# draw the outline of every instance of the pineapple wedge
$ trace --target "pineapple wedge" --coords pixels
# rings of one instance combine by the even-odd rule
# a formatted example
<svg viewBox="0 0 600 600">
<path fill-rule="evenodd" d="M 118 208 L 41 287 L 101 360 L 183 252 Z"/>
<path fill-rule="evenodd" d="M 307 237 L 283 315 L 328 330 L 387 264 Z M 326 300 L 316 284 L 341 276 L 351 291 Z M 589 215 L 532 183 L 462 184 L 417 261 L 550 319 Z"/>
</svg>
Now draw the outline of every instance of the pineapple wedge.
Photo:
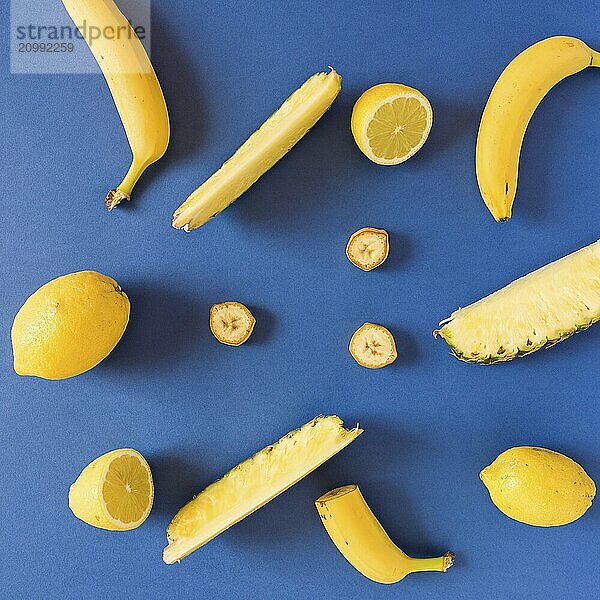
<svg viewBox="0 0 600 600">
<path fill-rule="evenodd" d="M 174 228 L 189 231 L 202 225 L 217 215 L 239 197 L 290 150 L 315 124 L 329 108 L 341 90 L 341 78 L 331 66 L 329 73 L 318 73 L 312 76 L 285 101 L 276 112 L 263 123 L 218 170 L 189 196 L 185 202 L 175 211 L 172 224 Z"/>
<path fill-rule="evenodd" d="M 264 505 L 314 470 L 357 438 L 364 431 L 358 427 L 351 430 L 345 429 L 340 418 L 336 416 L 319 416 L 238 465 L 220 479 L 209 486 L 179 510 L 167 529 L 168 546 L 163 550 L 163 559 L 168 565 L 177 562 L 205 544 L 227 529 Z"/>
<path fill-rule="evenodd" d="M 486 364 L 505 361 L 533 352 L 545 346 L 551 346 L 579 331 L 587 328 L 600 319 L 600 240 L 588 246 L 516 280 L 500 290 L 467 307 L 455 311 L 434 334 L 443 337 L 456 357 L 463 361 Z"/>
</svg>

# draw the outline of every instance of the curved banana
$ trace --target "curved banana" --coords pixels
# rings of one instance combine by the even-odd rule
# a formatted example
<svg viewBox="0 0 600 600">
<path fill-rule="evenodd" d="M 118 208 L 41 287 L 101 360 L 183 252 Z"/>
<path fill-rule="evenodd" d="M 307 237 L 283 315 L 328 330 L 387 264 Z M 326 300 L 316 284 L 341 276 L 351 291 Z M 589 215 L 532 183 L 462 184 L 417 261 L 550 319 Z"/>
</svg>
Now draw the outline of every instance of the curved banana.
<svg viewBox="0 0 600 600">
<path fill-rule="evenodd" d="M 476 147 L 476 173 L 481 194 L 489 210 L 497 221 L 504 221 L 510 218 L 516 192 L 520 150 L 527 126 L 533 113 L 543 98 L 553 86 L 566 77 L 591 66 L 600 67 L 600 53 L 592 50 L 579 39 L 565 36 L 557 36 L 545 39 L 524 50 L 504 70 L 493 87 L 482 116 Z"/>
<path fill-rule="evenodd" d="M 389 584 L 398 582 L 411 573 L 425 571 L 435 571 L 444 572 L 451 567 L 454 561 L 454 554 L 449 552 L 439 558 L 417 559 L 408 556 L 393 543 L 366 503 L 357 485 L 353 484 L 335 489 L 318 498 L 315 503 L 324 526 L 335 545 L 352 566 L 368 578 L 379 583 Z"/>
<path fill-rule="evenodd" d="M 155 72 L 143 46 L 130 24 L 112 0 L 62 0 L 66 9 L 88 44 L 106 79 L 125 129 L 133 156 L 132 164 L 121 184 L 109 192 L 106 198 L 106 204 L 109 211 L 123 200 L 129 200 L 133 188 L 147 167 L 162 157 L 168 146 L 170 135 L 170 126 L 166 103 Z M 92 32 L 103 32 L 93 36 Z"/>
</svg>

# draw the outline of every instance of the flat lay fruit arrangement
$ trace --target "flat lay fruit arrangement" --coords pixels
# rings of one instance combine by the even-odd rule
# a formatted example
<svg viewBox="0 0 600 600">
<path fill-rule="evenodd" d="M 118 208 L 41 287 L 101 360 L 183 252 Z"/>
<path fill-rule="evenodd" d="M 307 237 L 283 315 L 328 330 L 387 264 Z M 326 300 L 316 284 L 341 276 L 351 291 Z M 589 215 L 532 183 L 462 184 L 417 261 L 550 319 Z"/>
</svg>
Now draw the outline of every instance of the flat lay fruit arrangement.
<svg viewBox="0 0 600 600">
<path fill-rule="evenodd" d="M 464 369 L 497 369 L 495 363 L 512 361 L 560 342 L 600 321 L 600 240 L 510 282 L 473 303 L 458 308 L 439 323 L 440 315 L 432 315 L 430 344 L 467 364 Z M 280 495 L 335 456 L 357 440 L 357 452 L 369 453 L 368 423 L 353 421 L 345 426 L 340 416 L 319 415 L 289 433 L 268 431 L 274 441 L 262 449 L 247 447 L 247 458 L 205 488 L 192 490 L 188 501 L 173 515 L 164 540 L 156 539 L 156 550 L 167 565 L 180 562 Z M 136 310 L 134 296 L 107 274 L 84 270 L 39 282 L 38 290 L 28 290 L 14 319 L 11 335 L 15 374 L 51 380 L 69 379 L 91 370 L 105 360 L 128 333 L 129 316 Z M 507 66 L 498 64 L 498 76 L 482 115 L 473 157 L 480 196 L 496 221 L 507 221 L 519 207 L 517 185 L 521 147 L 529 121 L 541 100 L 559 80 L 589 67 L 600 66 L 600 54 L 575 37 L 554 36 L 526 48 Z M 342 90 L 342 75 L 333 66 L 306 77 L 253 132 L 238 131 L 241 144 L 223 164 L 191 193 L 184 189 L 164 200 L 166 229 L 173 235 L 197 237 L 210 228 L 193 233 L 236 201 L 285 155 L 293 162 L 294 146 L 324 117 Z M 146 170 L 167 152 L 170 139 L 169 114 L 157 75 L 138 37 L 113 0 L 61 0 L 85 38 L 84 23 L 128 28 L 131 34 L 125 42 L 103 38 L 88 44 L 107 81 L 131 148 L 132 161 L 121 183 L 108 191 L 105 201 L 109 210 L 136 198 L 134 187 Z M 480 508 L 528 525 L 545 528 L 564 526 L 588 515 L 596 493 L 595 482 L 575 460 L 549 448 L 530 446 L 498 448 L 497 456 L 480 457 L 480 471 L 469 474 L 488 490 L 491 502 Z M 414 557 L 401 550 L 402 540 L 392 538 L 377 518 L 360 489 L 361 471 L 350 475 L 357 483 L 343 482 L 314 499 L 313 516 L 320 521 L 341 569 L 344 560 L 371 581 L 391 585 L 414 573 L 460 568 L 460 552 L 431 557 Z M 95 452 L 65 486 L 65 500 L 74 516 L 92 527 L 117 532 L 130 531 L 142 526 L 153 510 L 156 483 L 150 462 L 124 438 L 121 447 L 106 453 Z M 347 127 L 363 160 L 371 169 L 399 169 L 428 143 L 436 109 L 413 82 L 380 82 L 357 95 Z M 372 322 L 347 322 L 347 337 L 338 341 L 352 367 L 365 377 L 398 368 L 403 333 L 379 320 L 378 306 L 372 306 Z M 256 340 L 262 316 L 247 299 L 225 297 L 200 316 L 209 342 L 237 356 Z M 367 218 L 360 229 L 347 231 L 339 250 L 340 263 L 369 286 L 378 286 L 377 274 L 389 268 L 396 239 Z M 118 220 L 121 206 L 110 215 Z M 343 405 L 330 410 L 343 413 Z"/>
</svg>

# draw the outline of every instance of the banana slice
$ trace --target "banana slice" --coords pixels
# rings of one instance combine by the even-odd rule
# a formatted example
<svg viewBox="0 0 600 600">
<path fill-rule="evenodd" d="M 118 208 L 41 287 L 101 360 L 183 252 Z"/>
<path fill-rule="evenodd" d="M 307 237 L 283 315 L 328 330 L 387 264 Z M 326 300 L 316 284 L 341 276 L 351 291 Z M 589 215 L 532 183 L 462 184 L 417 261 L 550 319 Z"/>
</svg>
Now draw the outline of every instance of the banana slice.
<svg viewBox="0 0 600 600">
<path fill-rule="evenodd" d="M 356 361 L 362 366 L 374 369 L 381 368 L 390 364 L 396 360 L 397 356 L 397 352 L 394 339 L 390 331 L 383 326 L 367 322 L 358 329 L 354 334 L 351 339 L 349 347 L 350 352 Z"/>
<path fill-rule="evenodd" d="M 210 329 L 217 340 L 221 343 L 234 346 L 238 346 L 247 341 L 251 334 L 255 325 L 256 320 L 248 308 L 239 302 L 225 302 L 211 306 L 210 314 Z"/>
<path fill-rule="evenodd" d="M 379 266 L 387 259 L 389 251 L 389 238 L 388 233 L 384 230 L 367 227 L 359 230 L 352 235 L 349 240 L 346 249 L 346 254 L 349 260 L 357 267 L 365 271 L 369 271 Z"/>
</svg>

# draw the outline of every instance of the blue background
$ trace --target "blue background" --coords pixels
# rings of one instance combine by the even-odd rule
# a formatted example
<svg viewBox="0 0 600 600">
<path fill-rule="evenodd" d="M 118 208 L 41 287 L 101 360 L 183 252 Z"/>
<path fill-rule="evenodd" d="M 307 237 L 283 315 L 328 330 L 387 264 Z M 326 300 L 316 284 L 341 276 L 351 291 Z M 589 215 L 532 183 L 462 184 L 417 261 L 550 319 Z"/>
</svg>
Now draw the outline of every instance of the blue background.
<svg viewBox="0 0 600 600">
<path fill-rule="evenodd" d="M 222 0 L 198 3 L 153 3 L 153 60 L 169 104 L 173 132 L 169 153 L 142 180 L 131 203 L 108 214 L 102 205 L 105 191 L 119 182 L 131 155 L 102 76 L 11 76 L 7 36 L 2 36 L 2 172 L 0 351 L 0 519 L 4 543 L 0 577 L 0 596 L 8 598 L 251 598 L 572 599 L 593 597 L 598 587 L 600 516 L 596 505 L 574 525 L 546 530 L 512 522 L 492 505 L 477 473 L 501 451 L 516 444 L 542 445 L 568 454 L 600 481 L 598 378 L 600 328 L 594 328 L 551 349 L 514 362 L 485 368 L 458 362 L 430 332 L 452 311 L 549 262 L 597 239 L 600 71 L 590 69 L 561 82 L 544 100 L 532 120 L 524 143 L 514 219 L 497 225 L 479 198 L 473 163 L 478 122 L 489 91 L 504 66 L 529 44 L 554 34 L 571 34 L 600 47 L 596 3 L 517 3 L 367 2 L 289 0 L 246 2 Z M 182 503 L 241 460 L 319 413 L 337 413 L 350 425 L 359 420 L 366 432 L 349 448 L 280 497 L 176 566 L 166 566 L 161 558 L 166 526 Z M 132 318 L 124 338 L 108 359 L 90 373 L 58 383 L 13 374 L 9 327 L 25 297 L 53 277 L 83 269 L 96 269 L 115 278 L 131 298 Z M 170 228 L 171 213 L 303 80 L 331 63 L 343 77 L 343 90 L 332 108 L 298 146 L 220 217 L 188 235 Z M 372 583 L 351 568 L 332 545 L 319 521 L 312 501 L 329 488 L 355 481 L 394 540 L 409 553 L 422 557 L 455 550 L 458 562 L 449 573 L 415 574 L 392 588 Z M 95 530 L 74 518 L 67 507 L 67 489 L 86 463 L 107 450 L 130 445 L 147 456 L 155 476 L 156 498 L 153 512 L 141 529 L 123 534 Z M 423 90 L 434 106 L 435 122 L 426 146 L 405 165 L 379 168 L 357 150 L 348 128 L 352 105 L 363 90 L 382 81 L 400 81 Z M 367 319 L 388 326 L 396 336 L 400 356 L 394 365 L 379 371 L 364 370 L 351 359 L 346 346 L 353 331 Z M 249 343 L 237 349 L 218 344 L 208 330 L 208 309 L 213 303 L 232 299 L 247 303 L 258 319 Z M 343 251 L 350 233 L 363 226 L 382 227 L 391 233 L 390 258 L 379 270 L 364 274 L 348 262 Z"/>
</svg>

